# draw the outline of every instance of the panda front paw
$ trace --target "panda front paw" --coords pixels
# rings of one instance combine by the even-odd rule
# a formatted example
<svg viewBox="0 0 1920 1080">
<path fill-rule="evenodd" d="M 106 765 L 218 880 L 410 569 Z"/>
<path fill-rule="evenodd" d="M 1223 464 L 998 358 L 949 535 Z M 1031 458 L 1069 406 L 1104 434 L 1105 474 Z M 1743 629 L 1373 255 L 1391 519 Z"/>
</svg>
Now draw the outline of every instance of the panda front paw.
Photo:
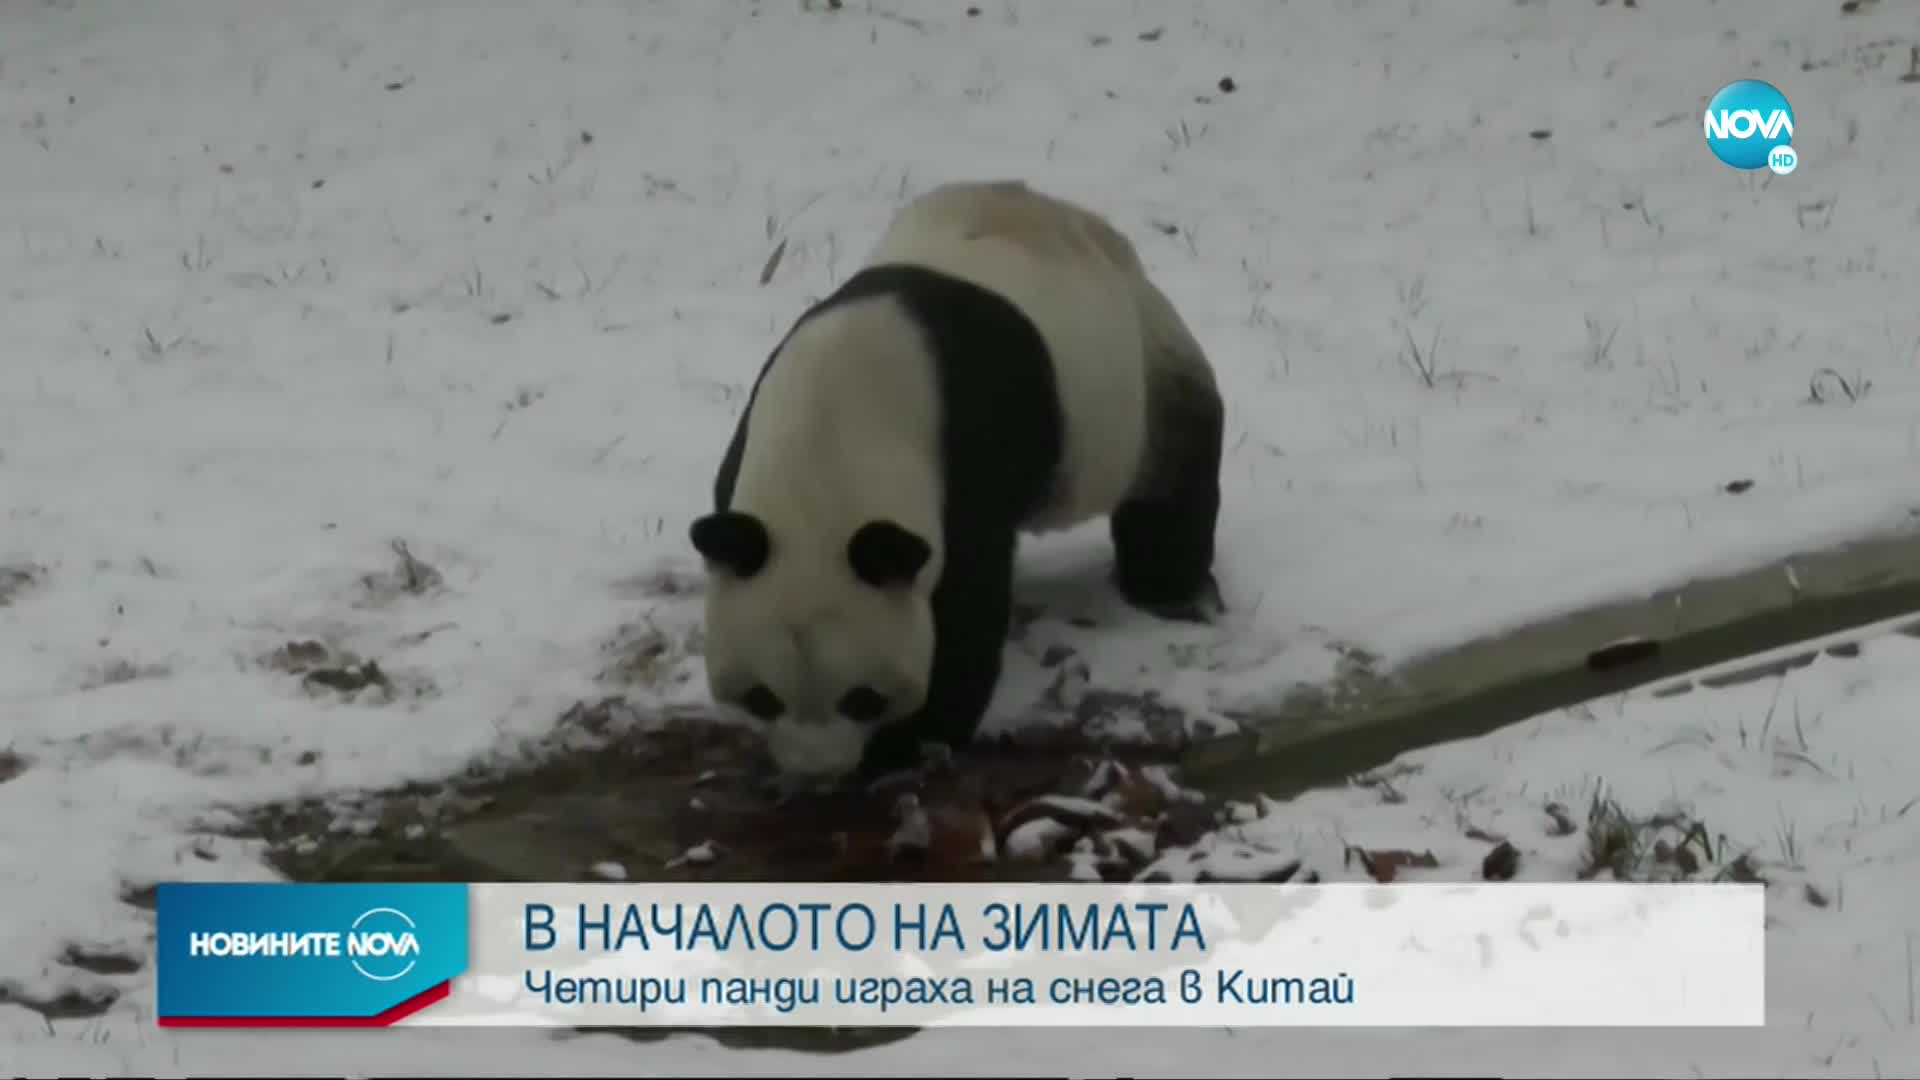
<svg viewBox="0 0 1920 1080">
<path fill-rule="evenodd" d="M 792 778 L 784 774 L 776 774 L 763 780 L 761 784 L 762 791 L 776 809 L 783 807 L 794 800 L 801 792 L 801 785 Z"/>
<path fill-rule="evenodd" d="M 920 746 L 920 763 L 917 769 L 924 775 L 933 775 L 951 770 L 954 764 L 954 748 L 947 743 L 935 741 L 921 741 Z"/>
<path fill-rule="evenodd" d="M 1210 625 L 1225 614 L 1227 609 L 1216 579 L 1210 574 L 1193 596 L 1179 600 L 1145 599 L 1137 596 L 1128 597 L 1128 602 L 1136 609 L 1163 620 L 1202 625 Z"/>
<path fill-rule="evenodd" d="M 775 808 L 780 808 L 796 800 L 821 797 L 833 794 L 846 786 L 846 779 L 828 780 L 812 777 L 802 777 L 784 773 L 778 773 L 763 781 L 763 788 Z"/>
</svg>

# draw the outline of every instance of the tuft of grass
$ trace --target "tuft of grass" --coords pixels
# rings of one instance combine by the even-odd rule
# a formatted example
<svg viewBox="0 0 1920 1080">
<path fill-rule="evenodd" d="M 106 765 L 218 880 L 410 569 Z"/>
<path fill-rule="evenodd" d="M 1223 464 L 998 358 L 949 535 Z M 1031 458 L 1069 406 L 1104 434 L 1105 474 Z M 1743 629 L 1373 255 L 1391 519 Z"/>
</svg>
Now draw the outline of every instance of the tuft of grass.
<svg viewBox="0 0 1920 1080">
<path fill-rule="evenodd" d="M 759 285 L 766 286 L 772 281 L 786 253 L 788 242 L 787 238 L 781 237 L 773 248 L 764 263 L 758 277 Z"/>
<path fill-rule="evenodd" d="M 535 280 L 534 287 L 546 299 L 553 302 L 567 299 L 582 301 L 604 292 L 626 267 L 629 256 L 624 252 L 613 260 L 609 270 L 596 277 L 579 258 L 575 258 L 572 265 L 578 279 L 578 283 L 563 290 L 558 281 Z"/>
<path fill-rule="evenodd" d="M 825 191 L 814 192 L 783 217 L 775 209 L 776 197 L 770 188 L 767 197 L 769 209 L 764 218 L 765 239 L 772 246 L 759 271 L 758 280 L 761 286 L 770 284 L 789 255 L 800 255 L 799 245 L 790 244 L 792 227 L 802 215 L 825 196 Z"/>
<path fill-rule="evenodd" d="M 157 362 L 163 360 L 175 350 L 188 342 L 188 335 L 183 333 L 165 340 L 155 333 L 151 327 L 143 327 L 141 336 L 135 343 L 136 352 L 147 362 Z"/>
<path fill-rule="evenodd" d="M 389 546 L 395 556 L 395 563 L 386 571 L 365 574 L 360 579 L 365 595 L 362 601 L 368 606 L 384 606 L 404 596 L 421 597 L 440 591 L 444 586 L 444 576 L 438 569 L 416 556 L 404 540 L 394 539 Z M 528 396 L 526 404 L 538 399 Z"/>
<path fill-rule="evenodd" d="M 1733 855 L 1729 838 L 1683 810 L 1643 816 L 1633 815 L 1601 785 L 1595 789 L 1587 810 L 1582 857 L 1577 876 L 1581 881 L 1605 878 L 1625 882 L 1708 880 L 1764 883 L 1757 861 L 1750 851 Z M 1554 816 L 1552 806 L 1548 809 L 1559 827 L 1571 824 L 1564 811 Z M 1790 834 L 1786 849 L 1793 849 Z"/>
<path fill-rule="evenodd" d="M 1609 358 L 1620 327 L 1618 322 L 1606 327 L 1591 315 L 1586 315 L 1584 321 L 1589 350 L 1588 366 L 1596 368 L 1612 368 Z"/>
<path fill-rule="evenodd" d="M 1866 396 L 1872 388 L 1872 381 L 1859 374 L 1850 379 L 1830 367 L 1823 367 L 1814 372 L 1809 381 L 1809 402 L 1813 404 L 1824 404 L 1843 399 L 1849 403 L 1857 402 Z"/>
<path fill-rule="evenodd" d="M 194 247 L 187 249 L 182 249 L 177 256 L 180 265 L 191 274 L 208 270 L 215 262 L 215 254 L 209 251 L 205 235 L 203 234 L 197 237 Z"/>
<path fill-rule="evenodd" d="M 697 626 L 680 634 L 673 634 L 660 627 L 649 614 L 643 614 L 638 621 L 620 626 L 611 638 L 602 644 L 601 652 L 607 659 L 598 676 L 600 684 L 618 687 L 638 687 L 659 690 L 672 683 L 685 681 L 687 674 L 680 666 L 685 658 L 702 653 L 704 641 Z"/>
<path fill-rule="evenodd" d="M 1175 124 L 1163 129 L 1163 134 L 1169 144 L 1170 151 L 1180 151 L 1189 149 L 1210 132 L 1210 125 L 1203 124 L 1196 128 L 1190 126 L 1185 118 L 1181 118 Z"/>
<path fill-rule="evenodd" d="M 1436 367 L 1439 330 L 1435 330 L 1424 351 L 1413 336 L 1411 329 L 1403 325 L 1402 329 L 1408 346 L 1400 355 L 1403 364 L 1419 378 L 1430 389 L 1437 388 L 1439 378 Z"/>
</svg>

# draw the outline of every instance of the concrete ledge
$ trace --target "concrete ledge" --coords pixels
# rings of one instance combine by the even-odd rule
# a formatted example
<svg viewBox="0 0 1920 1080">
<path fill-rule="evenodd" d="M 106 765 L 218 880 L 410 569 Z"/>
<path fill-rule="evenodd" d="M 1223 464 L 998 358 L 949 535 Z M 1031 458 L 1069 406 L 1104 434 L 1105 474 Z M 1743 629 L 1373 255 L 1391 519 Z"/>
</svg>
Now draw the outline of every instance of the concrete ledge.
<svg viewBox="0 0 1920 1080">
<path fill-rule="evenodd" d="M 1286 796 L 1372 768 L 1412 749 L 1484 734 L 1543 713 L 1766 651 L 1912 614 L 1920 617 L 1920 524 L 1909 529 L 1771 562 L 1755 568 L 1539 621 L 1506 633 L 1428 654 L 1384 673 L 1365 655 L 1351 656 L 1331 686 L 1303 688 L 1270 715 L 1234 717 L 1246 731 L 1193 746 L 1182 762 L 1186 782 L 1227 797 Z"/>
</svg>

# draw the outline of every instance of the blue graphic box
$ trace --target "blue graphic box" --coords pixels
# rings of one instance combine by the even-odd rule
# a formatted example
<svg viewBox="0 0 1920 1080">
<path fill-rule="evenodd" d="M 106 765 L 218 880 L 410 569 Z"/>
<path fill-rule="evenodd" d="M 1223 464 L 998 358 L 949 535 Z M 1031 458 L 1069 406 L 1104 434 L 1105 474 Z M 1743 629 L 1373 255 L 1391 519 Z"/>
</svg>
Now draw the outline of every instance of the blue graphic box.
<svg viewBox="0 0 1920 1080">
<path fill-rule="evenodd" d="M 467 885 L 459 884 L 195 884 L 161 884 L 157 891 L 156 977 L 159 1021 L 229 1021 L 244 1027 L 284 1020 L 290 1024 L 337 1022 L 378 1023 L 413 1010 L 445 993 L 442 988 L 467 968 L 469 944 Z"/>
</svg>

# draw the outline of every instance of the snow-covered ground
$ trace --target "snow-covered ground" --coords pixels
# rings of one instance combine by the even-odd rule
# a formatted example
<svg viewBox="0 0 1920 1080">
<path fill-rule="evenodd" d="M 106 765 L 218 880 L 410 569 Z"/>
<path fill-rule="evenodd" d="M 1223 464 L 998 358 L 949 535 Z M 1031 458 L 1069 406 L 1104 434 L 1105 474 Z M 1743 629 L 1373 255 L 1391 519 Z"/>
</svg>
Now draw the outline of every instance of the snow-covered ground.
<svg viewBox="0 0 1920 1080">
<path fill-rule="evenodd" d="M 922 3 L 388 4 L 66 2 L 0 6 L 0 937 L 0 998 L 121 991 L 104 1016 L 62 1022 L 0 1004 L 0 1063 L 25 1073 L 910 1072 L 1893 1075 L 1920 1057 L 1907 945 L 1920 923 L 1920 812 L 1911 807 L 1920 643 L 1899 636 L 1768 684 L 1538 720 L 1491 738 L 1413 756 L 1395 802 L 1366 787 L 1274 805 L 1243 841 L 1340 834 L 1449 855 L 1471 825 L 1546 853 L 1545 797 L 1583 812 L 1596 782 L 1638 814 L 1671 797 L 1782 869 L 1765 1033 L 1013 1032 L 992 1042 L 941 1032 L 847 1058 L 743 1057 L 697 1039 L 650 1045 L 513 1032 L 165 1035 L 149 1026 L 150 976 L 99 974 L 60 961 L 68 949 L 144 952 L 149 916 L 119 897 L 159 877 L 263 878 L 258 851 L 204 832 L 245 803 L 433 777 L 539 737 L 591 684 L 618 627 L 639 621 L 662 636 L 661 699 L 698 701 L 697 606 L 648 584 L 691 567 L 684 532 L 763 354 L 801 305 L 845 276 L 900 198 L 946 178 L 1012 175 L 1091 203 L 1128 231 L 1213 353 L 1231 402 L 1220 576 L 1233 617 L 1190 632 L 1129 620 L 1100 586 L 1101 530 L 1031 548 L 1024 588 L 1058 616 L 1093 607 L 1112 624 L 1075 641 L 1102 686 L 1152 686 L 1200 711 L 1255 707 L 1357 643 L 1392 660 L 1536 616 L 1906 522 L 1920 507 L 1920 199 L 1918 30 L 1899 4 L 1406 0 L 1160 4 L 1051 0 Z M 1743 75 L 1774 80 L 1795 106 L 1801 170 L 1786 178 L 1730 172 L 1702 144 L 1699 110 L 1718 86 Z M 260 658 L 306 638 L 379 660 L 401 695 L 388 704 L 315 701 Z M 1013 713 L 1040 685 L 1033 662 L 1014 662 L 1001 704 Z M 422 583 L 396 575 L 396 540 L 438 575 Z"/>
</svg>

